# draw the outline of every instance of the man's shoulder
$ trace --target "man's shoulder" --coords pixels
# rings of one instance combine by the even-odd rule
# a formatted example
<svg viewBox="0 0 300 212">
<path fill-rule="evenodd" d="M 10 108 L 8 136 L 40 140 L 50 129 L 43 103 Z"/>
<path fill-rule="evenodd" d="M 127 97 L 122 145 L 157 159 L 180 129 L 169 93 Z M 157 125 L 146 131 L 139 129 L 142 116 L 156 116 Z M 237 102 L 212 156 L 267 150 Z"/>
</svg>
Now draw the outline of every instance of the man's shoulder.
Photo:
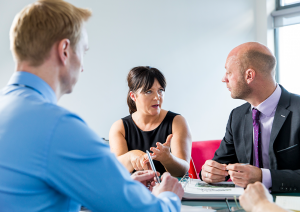
<svg viewBox="0 0 300 212">
<path fill-rule="evenodd" d="M 234 116 L 239 116 L 247 113 L 248 109 L 249 111 L 251 107 L 251 104 L 247 102 L 235 108 L 231 111 L 231 115 Z"/>
<path fill-rule="evenodd" d="M 84 122 L 76 113 L 72 112 L 65 108 L 54 104 L 48 103 L 44 103 L 40 105 L 36 108 L 34 107 L 31 109 L 38 109 L 40 113 L 42 113 L 46 114 L 46 117 L 52 119 L 58 120 L 62 118 L 62 117 L 67 118 L 74 118 L 79 120 L 83 122 Z"/>
<path fill-rule="evenodd" d="M 290 93 L 291 101 L 292 104 L 296 103 L 300 103 L 300 95 L 294 93 Z"/>
<path fill-rule="evenodd" d="M 76 118 L 81 120 L 82 122 L 81 118 L 74 113 L 58 105 L 44 101 L 43 101 L 39 99 L 31 98 L 30 96 L 27 98 L 10 97 L 10 105 L 15 105 L 13 110 L 9 109 L 10 106 L 2 108 L 0 111 L 0 113 L 4 113 L 7 111 L 9 111 L 11 117 L 17 119 L 26 119 L 35 120 L 39 122 L 49 123 L 48 124 L 57 122 L 62 117 L 68 116 L 72 117 L 76 117 Z"/>
</svg>

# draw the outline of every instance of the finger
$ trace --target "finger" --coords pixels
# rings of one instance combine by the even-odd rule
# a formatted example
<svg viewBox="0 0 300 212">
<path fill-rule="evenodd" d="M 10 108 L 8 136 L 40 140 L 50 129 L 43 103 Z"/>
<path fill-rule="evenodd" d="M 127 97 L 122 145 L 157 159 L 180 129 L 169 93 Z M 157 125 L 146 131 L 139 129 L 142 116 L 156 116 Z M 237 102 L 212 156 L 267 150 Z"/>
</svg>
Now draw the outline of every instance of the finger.
<svg viewBox="0 0 300 212">
<path fill-rule="evenodd" d="M 201 176 L 202 174 L 202 179 L 205 180 L 203 179 L 208 179 L 216 181 L 223 181 L 225 180 L 225 176 L 221 175 L 213 175 L 213 174 L 202 171 Z"/>
<path fill-rule="evenodd" d="M 131 163 L 134 170 L 137 170 L 138 169 L 136 165 L 136 163 L 137 162 L 133 161 Z"/>
<path fill-rule="evenodd" d="M 206 165 L 222 170 L 226 170 L 226 164 L 221 164 L 215 161 L 211 160 L 207 160 L 205 163 L 205 165 Z"/>
<path fill-rule="evenodd" d="M 204 170 L 206 172 L 217 175 L 227 176 L 228 174 L 228 172 L 224 170 L 221 170 L 217 168 L 209 166 L 203 166 L 202 170 Z"/>
<path fill-rule="evenodd" d="M 162 148 L 163 150 L 163 145 L 159 142 L 157 142 L 156 145 L 157 145 L 157 149 L 161 150 Z"/>
<path fill-rule="evenodd" d="M 146 171 L 137 171 L 133 174 L 130 176 L 134 176 L 146 174 L 148 171 L 149 170 L 144 170 Z"/>
<path fill-rule="evenodd" d="M 168 135 L 168 136 L 165 143 L 162 145 L 170 147 L 171 139 L 172 141 L 173 134 L 172 134 Z"/>
<path fill-rule="evenodd" d="M 151 156 L 157 155 L 155 153 L 150 153 Z M 151 148 L 150 148 L 151 149 Z M 151 150 L 152 151 L 152 150 Z"/>
<path fill-rule="evenodd" d="M 149 170 L 153 171 L 151 169 L 150 170 L 148 164 L 150 163 L 145 163 L 147 164 L 143 163 L 142 165 L 144 166 L 142 166 L 143 170 Z"/>
<path fill-rule="evenodd" d="M 145 181 L 149 180 L 147 181 L 152 181 L 152 180 L 154 176 L 154 172 L 148 172 L 135 176 L 135 180 L 139 181 L 140 182 Z"/>
<path fill-rule="evenodd" d="M 248 184 L 248 182 L 242 179 L 232 177 L 231 179 L 234 184 L 241 187 L 246 188 Z"/>
<path fill-rule="evenodd" d="M 136 163 L 137 170 L 142 171 L 143 169 L 141 165 L 139 160 L 137 160 Z"/>
<path fill-rule="evenodd" d="M 216 175 L 208 173 L 207 176 L 208 177 L 204 176 L 207 178 L 214 180 L 219 180 L 224 181 L 225 180 L 225 176 L 221 175 Z"/>
<path fill-rule="evenodd" d="M 171 176 L 169 172 L 165 172 L 161 177 L 161 181 L 164 181 L 164 178 L 172 177 Z"/>
<path fill-rule="evenodd" d="M 245 174 L 242 172 L 238 172 L 229 170 L 228 173 L 230 176 L 231 177 L 242 179 L 245 178 Z"/>
<path fill-rule="evenodd" d="M 226 166 L 227 170 L 238 171 L 244 171 L 246 166 L 248 165 L 244 165 L 236 163 L 237 164 L 230 164 Z"/>
<path fill-rule="evenodd" d="M 159 154 L 160 152 L 160 150 L 156 148 L 153 147 L 149 149 L 156 154 Z"/>
</svg>

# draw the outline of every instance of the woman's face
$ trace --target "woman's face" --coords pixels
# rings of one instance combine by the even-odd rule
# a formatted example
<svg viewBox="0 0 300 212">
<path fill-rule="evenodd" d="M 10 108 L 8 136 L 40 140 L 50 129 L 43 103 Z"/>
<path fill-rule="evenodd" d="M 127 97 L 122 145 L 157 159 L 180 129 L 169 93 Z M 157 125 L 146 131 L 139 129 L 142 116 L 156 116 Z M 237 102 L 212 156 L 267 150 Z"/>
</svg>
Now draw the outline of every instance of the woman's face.
<svg viewBox="0 0 300 212">
<path fill-rule="evenodd" d="M 165 90 L 164 89 L 159 83 L 156 78 L 155 80 L 152 87 L 148 90 L 144 92 L 140 90 L 134 94 L 137 111 L 139 111 L 145 113 L 149 115 L 156 115 L 160 113 L 162 102 L 163 104 L 164 94 Z"/>
</svg>

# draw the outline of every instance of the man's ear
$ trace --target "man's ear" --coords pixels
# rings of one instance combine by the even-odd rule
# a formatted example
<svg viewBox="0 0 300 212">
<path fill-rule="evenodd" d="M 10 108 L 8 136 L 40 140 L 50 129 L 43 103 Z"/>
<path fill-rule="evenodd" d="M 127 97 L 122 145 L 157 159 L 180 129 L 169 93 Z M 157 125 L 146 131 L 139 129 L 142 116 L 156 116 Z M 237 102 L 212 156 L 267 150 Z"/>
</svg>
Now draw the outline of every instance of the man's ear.
<svg viewBox="0 0 300 212">
<path fill-rule="evenodd" d="M 136 98 L 135 94 L 131 91 L 130 90 L 130 94 L 129 94 L 131 99 L 135 102 L 136 100 Z"/>
<path fill-rule="evenodd" d="M 67 64 L 67 60 L 70 56 L 70 51 L 71 47 L 70 44 L 70 40 L 68 39 L 65 39 L 61 40 L 58 44 L 58 52 L 59 60 L 61 61 L 63 65 L 66 65 Z"/>
<path fill-rule="evenodd" d="M 255 79 L 256 74 L 255 70 L 251 69 L 247 69 L 249 70 L 246 70 L 245 74 L 245 78 L 248 85 L 249 84 Z"/>
</svg>

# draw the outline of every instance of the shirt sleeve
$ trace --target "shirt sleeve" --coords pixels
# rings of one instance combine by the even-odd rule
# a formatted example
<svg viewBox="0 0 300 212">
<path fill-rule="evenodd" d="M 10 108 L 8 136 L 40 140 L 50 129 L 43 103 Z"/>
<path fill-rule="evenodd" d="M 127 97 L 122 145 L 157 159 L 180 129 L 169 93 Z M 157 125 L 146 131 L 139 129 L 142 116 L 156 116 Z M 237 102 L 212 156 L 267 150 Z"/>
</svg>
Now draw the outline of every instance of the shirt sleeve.
<svg viewBox="0 0 300 212">
<path fill-rule="evenodd" d="M 144 185 L 139 182 L 132 180 L 129 173 L 125 168 L 110 151 L 109 146 L 103 143 L 99 137 L 76 115 L 69 114 L 61 117 L 56 126 L 50 139 L 50 143 L 47 151 L 48 157 L 47 167 L 45 175 L 46 181 L 56 190 L 60 193 L 65 195 L 93 211 L 180 211 L 181 203 L 177 195 L 171 192 L 163 192 L 156 198 Z"/>
<path fill-rule="evenodd" d="M 268 169 L 261 168 L 262 172 L 262 182 L 268 190 L 269 189 L 272 187 L 272 182 L 270 170 Z"/>
</svg>

